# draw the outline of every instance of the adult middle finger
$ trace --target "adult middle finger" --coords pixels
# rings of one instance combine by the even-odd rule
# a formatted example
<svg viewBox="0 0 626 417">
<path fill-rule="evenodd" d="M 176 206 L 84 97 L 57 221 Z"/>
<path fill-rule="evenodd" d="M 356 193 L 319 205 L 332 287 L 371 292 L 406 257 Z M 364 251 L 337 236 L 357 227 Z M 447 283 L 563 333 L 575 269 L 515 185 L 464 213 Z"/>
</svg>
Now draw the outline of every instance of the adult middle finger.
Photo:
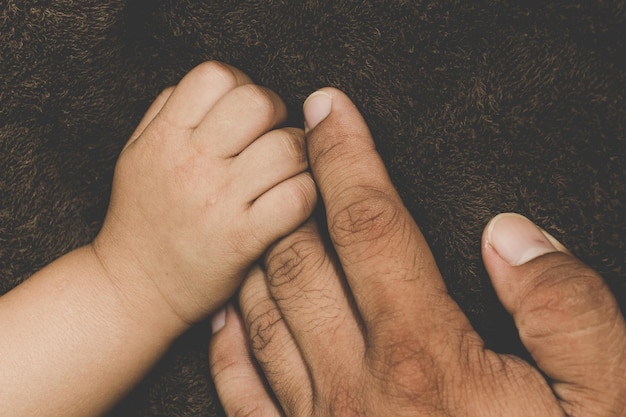
<svg viewBox="0 0 626 417">
<path fill-rule="evenodd" d="M 365 349 L 364 337 L 361 331 L 360 318 L 356 315 L 339 266 L 325 247 L 314 221 L 309 221 L 271 248 L 265 258 L 268 289 L 292 335 L 314 379 L 322 380 L 329 375 L 336 375 L 339 368 L 350 369 L 357 368 L 362 361 Z"/>
</svg>

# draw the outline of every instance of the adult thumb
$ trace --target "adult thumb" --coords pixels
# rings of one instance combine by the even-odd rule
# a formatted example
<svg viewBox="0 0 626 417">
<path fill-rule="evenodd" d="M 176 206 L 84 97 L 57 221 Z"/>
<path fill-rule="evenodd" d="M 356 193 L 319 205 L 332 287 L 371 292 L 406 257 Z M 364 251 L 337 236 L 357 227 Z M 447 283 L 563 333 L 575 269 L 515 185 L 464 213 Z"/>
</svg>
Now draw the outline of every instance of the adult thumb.
<svg viewBox="0 0 626 417">
<path fill-rule="evenodd" d="M 600 276 L 573 256 L 556 240 L 523 216 L 507 213 L 497 216 L 489 222 L 483 235 L 483 260 L 499 298 L 514 319 L 522 341 L 541 370 L 548 376 L 567 416 L 626 416 L 626 324 L 614 297 Z"/>
</svg>

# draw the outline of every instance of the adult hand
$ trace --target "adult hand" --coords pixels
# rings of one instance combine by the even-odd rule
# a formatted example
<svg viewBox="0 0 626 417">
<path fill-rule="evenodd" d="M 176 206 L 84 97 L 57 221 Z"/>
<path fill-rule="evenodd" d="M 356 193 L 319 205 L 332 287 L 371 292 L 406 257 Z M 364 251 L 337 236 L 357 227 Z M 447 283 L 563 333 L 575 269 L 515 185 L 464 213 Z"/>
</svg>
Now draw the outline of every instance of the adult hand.
<svg viewBox="0 0 626 417">
<path fill-rule="evenodd" d="M 487 227 L 483 237 L 483 258 L 499 297 L 514 318 L 522 340 L 546 378 L 536 368 L 518 358 L 489 351 L 448 293 L 428 246 L 392 185 L 362 117 L 346 96 L 335 89 L 325 89 L 311 96 L 305 105 L 310 164 L 326 208 L 328 230 L 337 256 L 326 250 L 316 226 L 310 222 L 272 248 L 265 258 L 265 270 L 254 268 L 242 287 L 239 299 L 241 317 L 232 306 L 216 318 L 210 360 L 218 393 L 228 415 L 300 416 L 623 416 L 626 412 L 626 326 L 616 302 L 600 276 L 570 255 L 559 243 L 522 216 L 508 214 L 496 217 Z M 264 375 L 257 372 L 256 361 Z"/>
</svg>

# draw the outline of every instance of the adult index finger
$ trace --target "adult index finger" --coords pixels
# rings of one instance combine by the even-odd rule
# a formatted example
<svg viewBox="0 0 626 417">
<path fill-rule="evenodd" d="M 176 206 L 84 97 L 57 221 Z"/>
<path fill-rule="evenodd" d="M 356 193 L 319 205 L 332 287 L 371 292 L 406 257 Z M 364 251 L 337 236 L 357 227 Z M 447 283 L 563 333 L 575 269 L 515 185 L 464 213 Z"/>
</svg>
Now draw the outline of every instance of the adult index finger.
<svg viewBox="0 0 626 417">
<path fill-rule="evenodd" d="M 436 263 L 424 238 L 392 184 L 382 160 L 377 152 L 367 125 L 350 99 L 338 89 L 326 88 L 311 95 L 304 104 L 308 151 L 311 169 L 325 204 L 329 233 L 366 328 L 378 327 L 386 330 L 369 332 L 380 336 L 388 343 L 395 343 L 391 334 L 396 328 L 406 340 L 407 328 L 417 330 L 413 333 L 427 339 L 430 332 L 444 332 L 443 328 L 449 328 L 452 320 L 456 329 L 472 331 L 468 321 L 448 295 Z M 428 327 L 428 332 L 419 332 L 421 326 Z M 440 326 L 442 319 L 447 322 L 446 326 Z"/>
</svg>

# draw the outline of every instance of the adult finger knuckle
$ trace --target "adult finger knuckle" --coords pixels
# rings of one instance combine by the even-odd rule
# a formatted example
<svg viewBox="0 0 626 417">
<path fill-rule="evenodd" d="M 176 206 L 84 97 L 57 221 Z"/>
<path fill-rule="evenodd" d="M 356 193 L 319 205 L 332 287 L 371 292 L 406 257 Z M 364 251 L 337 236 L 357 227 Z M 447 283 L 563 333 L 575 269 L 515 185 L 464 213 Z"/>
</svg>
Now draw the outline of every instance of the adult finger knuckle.
<svg viewBox="0 0 626 417">
<path fill-rule="evenodd" d="M 248 322 L 249 330 L 250 345 L 253 352 L 257 354 L 262 353 L 272 346 L 278 334 L 279 328 L 282 322 L 283 318 L 279 311 L 274 307 L 269 307 L 263 304 L 261 312 L 258 308 L 252 310 L 248 316 L 246 321 Z"/>
<path fill-rule="evenodd" d="M 308 144 L 309 158 L 312 166 L 318 167 L 319 170 L 326 170 L 326 167 L 336 165 L 345 166 L 346 159 L 354 156 L 347 151 L 341 136 L 341 132 L 334 132 L 334 134 L 337 138 L 334 142 L 330 144 L 322 140 L 309 140 Z"/>
<path fill-rule="evenodd" d="M 578 321 L 582 325 L 594 325 L 604 321 L 614 316 L 615 304 L 611 294 L 605 282 L 600 275 L 588 267 L 576 261 L 567 259 L 551 264 L 535 272 L 534 285 L 529 288 L 520 303 L 521 313 L 540 319 L 550 316 L 556 324 L 563 319 L 578 317 L 587 319 Z M 547 321 L 541 320 L 544 324 Z"/>
<path fill-rule="evenodd" d="M 404 340 L 398 335 L 395 342 L 385 345 L 385 349 L 378 352 L 373 357 L 373 366 L 369 367 L 373 377 L 378 381 L 381 388 L 386 395 L 394 399 L 400 404 L 418 406 L 437 403 L 440 399 L 442 381 L 444 374 L 436 354 L 426 344 L 422 344 L 410 337 Z"/>
<path fill-rule="evenodd" d="M 220 342 L 219 344 L 214 344 L 210 350 L 210 364 L 212 371 L 215 380 L 220 380 L 227 379 L 231 373 L 235 373 L 240 364 L 240 359 L 236 352 L 228 348 L 225 344 Z"/>
<path fill-rule="evenodd" d="M 391 241 L 394 235 L 400 231 L 402 225 L 399 204 L 384 193 L 378 190 L 365 188 L 358 194 L 359 198 L 349 202 L 335 213 L 329 220 L 329 229 L 335 243 L 338 247 L 349 247 L 357 243 L 363 243 L 383 241 L 387 242 Z"/>
<path fill-rule="evenodd" d="M 348 386 L 340 383 L 335 389 L 328 405 L 328 415 L 332 416 L 353 417 L 359 417 L 367 415 L 367 406 L 364 402 L 364 395 Z"/>
<path fill-rule="evenodd" d="M 228 413 L 229 416 L 238 417 L 267 417 L 267 415 L 262 408 L 256 402 L 252 402 L 248 403 L 245 401 L 238 401 L 237 404 L 233 404 L 234 408 L 233 412 Z"/>
<path fill-rule="evenodd" d="M 314 275 L 321 269 L 324 261 L 324 256 L 316 244 L 308 234 L 295 232 L 292 236 L 275 247 L 268 255 L 266 259 L 266 263 L 269 285 L 276 288 L 292 284 L 305 276 Z"/>
</svg>

